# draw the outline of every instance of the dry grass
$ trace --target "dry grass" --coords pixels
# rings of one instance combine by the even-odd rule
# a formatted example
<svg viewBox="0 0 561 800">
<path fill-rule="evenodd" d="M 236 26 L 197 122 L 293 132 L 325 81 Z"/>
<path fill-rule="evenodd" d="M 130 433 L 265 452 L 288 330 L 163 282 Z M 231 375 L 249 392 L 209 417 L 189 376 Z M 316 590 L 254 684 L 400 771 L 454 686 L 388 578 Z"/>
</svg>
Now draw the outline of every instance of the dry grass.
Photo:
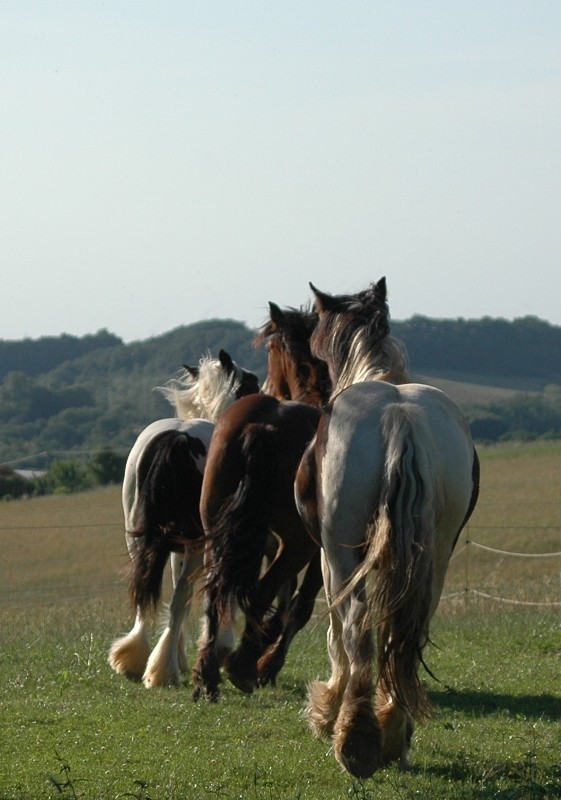
<svg viewBox="0 0 561 800">
<path fill-rule="evenodd" d="M 72 495 L 49 496 L 0 503 L 0 539 L 2 550 L 2 578 L 0 592 L 3 602 L 13 603 L 28 602 L 43 602 L 51 597 L 58 602 L 66 597 L 89 596 L 110 591 L 123 592 L 123 572 L 128 562 L 123 530 L 120 490 L 115 488 Z"/>
<path fill-rule="evenodd" d="M 561 443 L 495 446 L 481 449 L 482 472 L 480 500 L 470 524 L 460 539 L 449 571 L 445 595 L 461 594 L 444 601 L 444 609 L 464 607 L 466 601 L 465 588 L 476 589 L 508 599 L 537 602 L 561 602 L 561 558 L 529 559 L 486 552 L 465 543 L 470 540 L 501 550 L 525 553 L 561 552 Z M 129 563 L 124 539 L 120 489 L 116 487 L 80 494 L 25 499 L 0 504 L 0 545 L 2 549 L 0 595 L 3 605 L 15 605 L 114 594 L 127 613 L 124 573 Z"/>
<path fill-rule="evenodd" d="M 498 446 L 481 449 L 481 492 L 479 502 L 471 521 L 461 536 L 449 570 L 445 595 L 469 588 L 499 596 L 507 600 L 527 602 L 561 602 L 561 557 L 529 558 L 529 554 L 561 553 L 561 445 L 557 443 Z M 466 548 L 468 541 L 511 553 L 525 554 L 525 557 L 485 551 L 471 544 Z"/>
</svg>

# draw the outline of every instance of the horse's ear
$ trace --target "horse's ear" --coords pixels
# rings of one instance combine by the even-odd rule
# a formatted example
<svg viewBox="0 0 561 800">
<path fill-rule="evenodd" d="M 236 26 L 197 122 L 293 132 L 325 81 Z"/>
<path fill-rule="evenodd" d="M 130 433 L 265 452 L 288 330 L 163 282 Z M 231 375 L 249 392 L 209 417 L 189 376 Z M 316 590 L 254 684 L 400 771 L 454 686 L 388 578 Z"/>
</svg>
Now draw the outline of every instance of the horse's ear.
<svg viewBox="0 0 561 800">
<path fill-rule="evenodd" d="M 184 369 L 194 378 L 198 378 L 200 369 L 199 366 L 191 366 L 184 364 L 183 365 Z"/>
<path fill-rule="evenodd" d="M 269 300 L 269 310 L 271 322 L 273 322 L 277 327 L 281 326 L 284 320 L 284 314 L 280 307 L 275 303 Z"/>
<path fill-rule="evenodd" d="M 221 364 L 227 373 L 234 371 L 234 365 L 233 361 L 231 357 L 225 350 L 221 349 L 218 356 Z"/>
<path fill-rule="evenodd" d="M 387 298 L 387 291 L 386 278 L 384 275 L 379 281 L 375 283 L 374 287 L 374 291 L 377 296 L 382 302 L 386 302 Z"/>
<path fill-rule="evenodd" d="M 315 297 L 315 304 L 317 312 L 321 314 L 323 312 L 329 311 L 335 308 L 337 304 L 337 300 L 332 296 L 322 292 L 315 287 L 311 281 L 309 285 Z"/>
<path fill-rule="evenodd" d="M 388 314 L 386 278 L 382 277 L 378 282 L 373 282 L 368 288 L 359 293 L 356 297 L 360 304 L 369 309 L 371 308 L 379 312 L 385 310 Z"/>
</svg>

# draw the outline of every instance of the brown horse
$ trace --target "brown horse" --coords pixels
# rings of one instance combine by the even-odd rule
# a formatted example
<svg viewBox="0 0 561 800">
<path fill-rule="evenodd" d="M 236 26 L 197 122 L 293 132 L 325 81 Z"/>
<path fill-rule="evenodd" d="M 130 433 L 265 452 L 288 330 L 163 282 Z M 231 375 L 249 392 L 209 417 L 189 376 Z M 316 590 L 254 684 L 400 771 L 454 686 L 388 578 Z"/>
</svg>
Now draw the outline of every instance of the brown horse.
<svg viewBox="0 0 561 800">
<path fill-rule="evenodd" d="M 316 681 L 310 685 L 308 715 L 315 734 L 332 737 L 336 759 L 354 776 L 364 778 L 394 759 L 405 769 L 414 720 L 426 717 L 429 704 L 417 673 L 429 638 L 429 622 L 438 605 L 451 552 L 477 501 L 479 482 L 478 459 L 465 418 L 451 400 L 436 388 L 409 382 L 404 349 L 389 333 L 385 278 L 357 295 L 329 296 L 313 288 L 320 319 L 311 339 L 312 352 L 327 361 L 334 386 L 333 398 L 322 414 L 317 433 L 300 464 L 296 481 L 297 504 L 311 534 L 321 539 L 324 583 L 330 609 L 328 649 L 332 670 L 328 682 Z"/>
<path fill-rule="evenodd" d="M 205 608 L 207 622 L 194 672 L 196 698 L 202 689 L 211 700 L 218 696 L 219 670 L 216 635 L 220 616 L 237 602 L 246 616 L 246 625 L 238 648 L 227 657 L 224 665 L 231 681 L 243 691 L 250 692 L 258 685 L 273 683 L 283 664 L 291 640 L 310 618 L 321 583 L 321 570 L 318 543 L 309 537 L 296 509 L 294 498 L 294 476 L 305 447 L 314 434 L 320 415 L 320 406 L 329 395 L 330 385 L 325 364 L 310 354 L 309 340 L 318 316 L 309 310 L 282 310 L 270 303 L 270 319 L 255 341 L 266 342 L 269 360 L 266 388 L 269 393 L 244 398 L 223 414 L 215 430 L 209 451 L 201 495 L 201 517 L 207 538 Z M 274 598 L 307 567 L 300 589 L 293 596 L 286 614 L 268 617 Z M 272 533 L 278 542 L 277 554 L 260 575 L 268 538 Z"/>
</svg>

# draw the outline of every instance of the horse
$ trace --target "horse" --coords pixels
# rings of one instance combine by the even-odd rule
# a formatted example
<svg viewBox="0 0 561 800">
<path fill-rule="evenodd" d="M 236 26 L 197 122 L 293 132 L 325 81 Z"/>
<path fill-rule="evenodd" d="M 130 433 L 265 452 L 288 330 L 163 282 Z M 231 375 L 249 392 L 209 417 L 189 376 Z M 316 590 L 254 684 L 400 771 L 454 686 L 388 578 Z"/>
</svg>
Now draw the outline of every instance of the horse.
<svg viewBox="0 0 561 800">
<path fill-rule="evenodd" d="M 406 770 L 414 723 L 429 717 L 430 705 L 418 673 L 429 638 L 429 623 L 439 603 L 450 555 L 477 502 L 479 487 L 479 462 L 467 422 L 457 406 L 440 389 L 410 382 L 405 347 L 390 335 L 386 282 L 384 277 L 359 294 L 329 296 L 310 284 L 320 319 L 311 337 L 311 353 L 326 361 L 334 387 L 332 397 L 323 412 L 317 431 L 298 467 L 295 484 L 296 504 L 311 536 L 321 541 L 323 580 L 329 606 L 328 652 L 332 667 L 328 682 L 316 681 L 309 686 L 307 715 L 314 734 L 331 738 L 336 759 L 351 775 L 363 779 L 394 760 Z"/>
<path fill-rule="evenodd" d="M 143 681 L 146 687 L 180 684 L 181 673 L 187 671 L 182 624 L 189 611 L 194 581 L 202 564 L 202 530 L 198 509 L 203 471 L 215 421 L 223 411 L 241 397 L 260 390 L 256 374 L 238 366 L 225 350 L 220 350 L 218 359 L 203 357 L 197 366 L 185 366 L 183 375 L 158 388 L 175 408 L 177 417 L 155 421 L 143 430 L 130 451 L 126 464 L 122 492 L 126 542 L 131 561 L 129 593 L 136 610 L 135 622 L 129 633 L 113 642 L 108 655 L 109 664 L 116 672 Z M 167 625 L 151 653 L 146 629 L 151 611 L 156 609 L 160 599 L 163 571 L 171 552 L 173 591 Z M 222 646 L 227 649 L 233 646 L 233 632 L 227 626 L 223 631 Z"/>
<path fill-rule="evenodd" d="M 231 682 L 242 691 L 250 693 L 258 686 L 275 683 L 292 639 L 310 618 L 321 583 L 321 568 L 318 544 L 308 536 L 295 507 L 293 484 L 296 468 L 307 444 L 314 434 L 320 415 L 320 406 L 329 397 L 330 385 L 325 364 L 310 353 L 308 339 L 319 317 L 309 309 L 281 309 L 270 302 L 270 321 L 256 338 L 256 345 L 265 341 L 268 354 L 268 371 L 263 394 L 242 398 L 223 414 L 217 423 L 209 451 L 201 492 L 200 512 L 206 538 L 204 611 L 207 620 L 193 674 L 195 685 L 194 700 L 203 693 L 211 700 L 217 700 L 220 675 L 217 641 L 218 620 L 237 604 L 247 617 L 238 647 L 225 658 L 224 666 Z M 298 590 L 292 596 L 288 609 L 269 614 L 274 599 L 284 588 L 292 586 L 304 567 L 306 571 Z M 272 561 L 261 574 L 268 539 L 272 534 L 279 543 Z"/>
</svg>

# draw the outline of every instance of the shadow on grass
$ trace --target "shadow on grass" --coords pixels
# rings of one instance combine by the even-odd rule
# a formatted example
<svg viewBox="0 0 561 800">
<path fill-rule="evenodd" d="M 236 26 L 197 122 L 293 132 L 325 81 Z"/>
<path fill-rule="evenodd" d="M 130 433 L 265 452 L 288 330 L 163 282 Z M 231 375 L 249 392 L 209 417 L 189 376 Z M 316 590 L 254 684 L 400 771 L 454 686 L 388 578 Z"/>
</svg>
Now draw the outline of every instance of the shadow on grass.
<svg viewBox="0 0 561 800">
<path fill-rule="evenodd" d="M 507 711 L 514 715 L 521 715 L 530 719 L 542 719 L 557 720 L 561 719 L 561 697 L 556 697 L 550 694 L 522 695 L 518 696 L 494 692 L 465 690 L 457 690 L 449 688 L 441 691 L 430 691 L 429 696 L 434 705 L 441 708 L 448 708 L 458 711 L 475 714 L 488 715 L 501 711 Z"/>
</svg>

